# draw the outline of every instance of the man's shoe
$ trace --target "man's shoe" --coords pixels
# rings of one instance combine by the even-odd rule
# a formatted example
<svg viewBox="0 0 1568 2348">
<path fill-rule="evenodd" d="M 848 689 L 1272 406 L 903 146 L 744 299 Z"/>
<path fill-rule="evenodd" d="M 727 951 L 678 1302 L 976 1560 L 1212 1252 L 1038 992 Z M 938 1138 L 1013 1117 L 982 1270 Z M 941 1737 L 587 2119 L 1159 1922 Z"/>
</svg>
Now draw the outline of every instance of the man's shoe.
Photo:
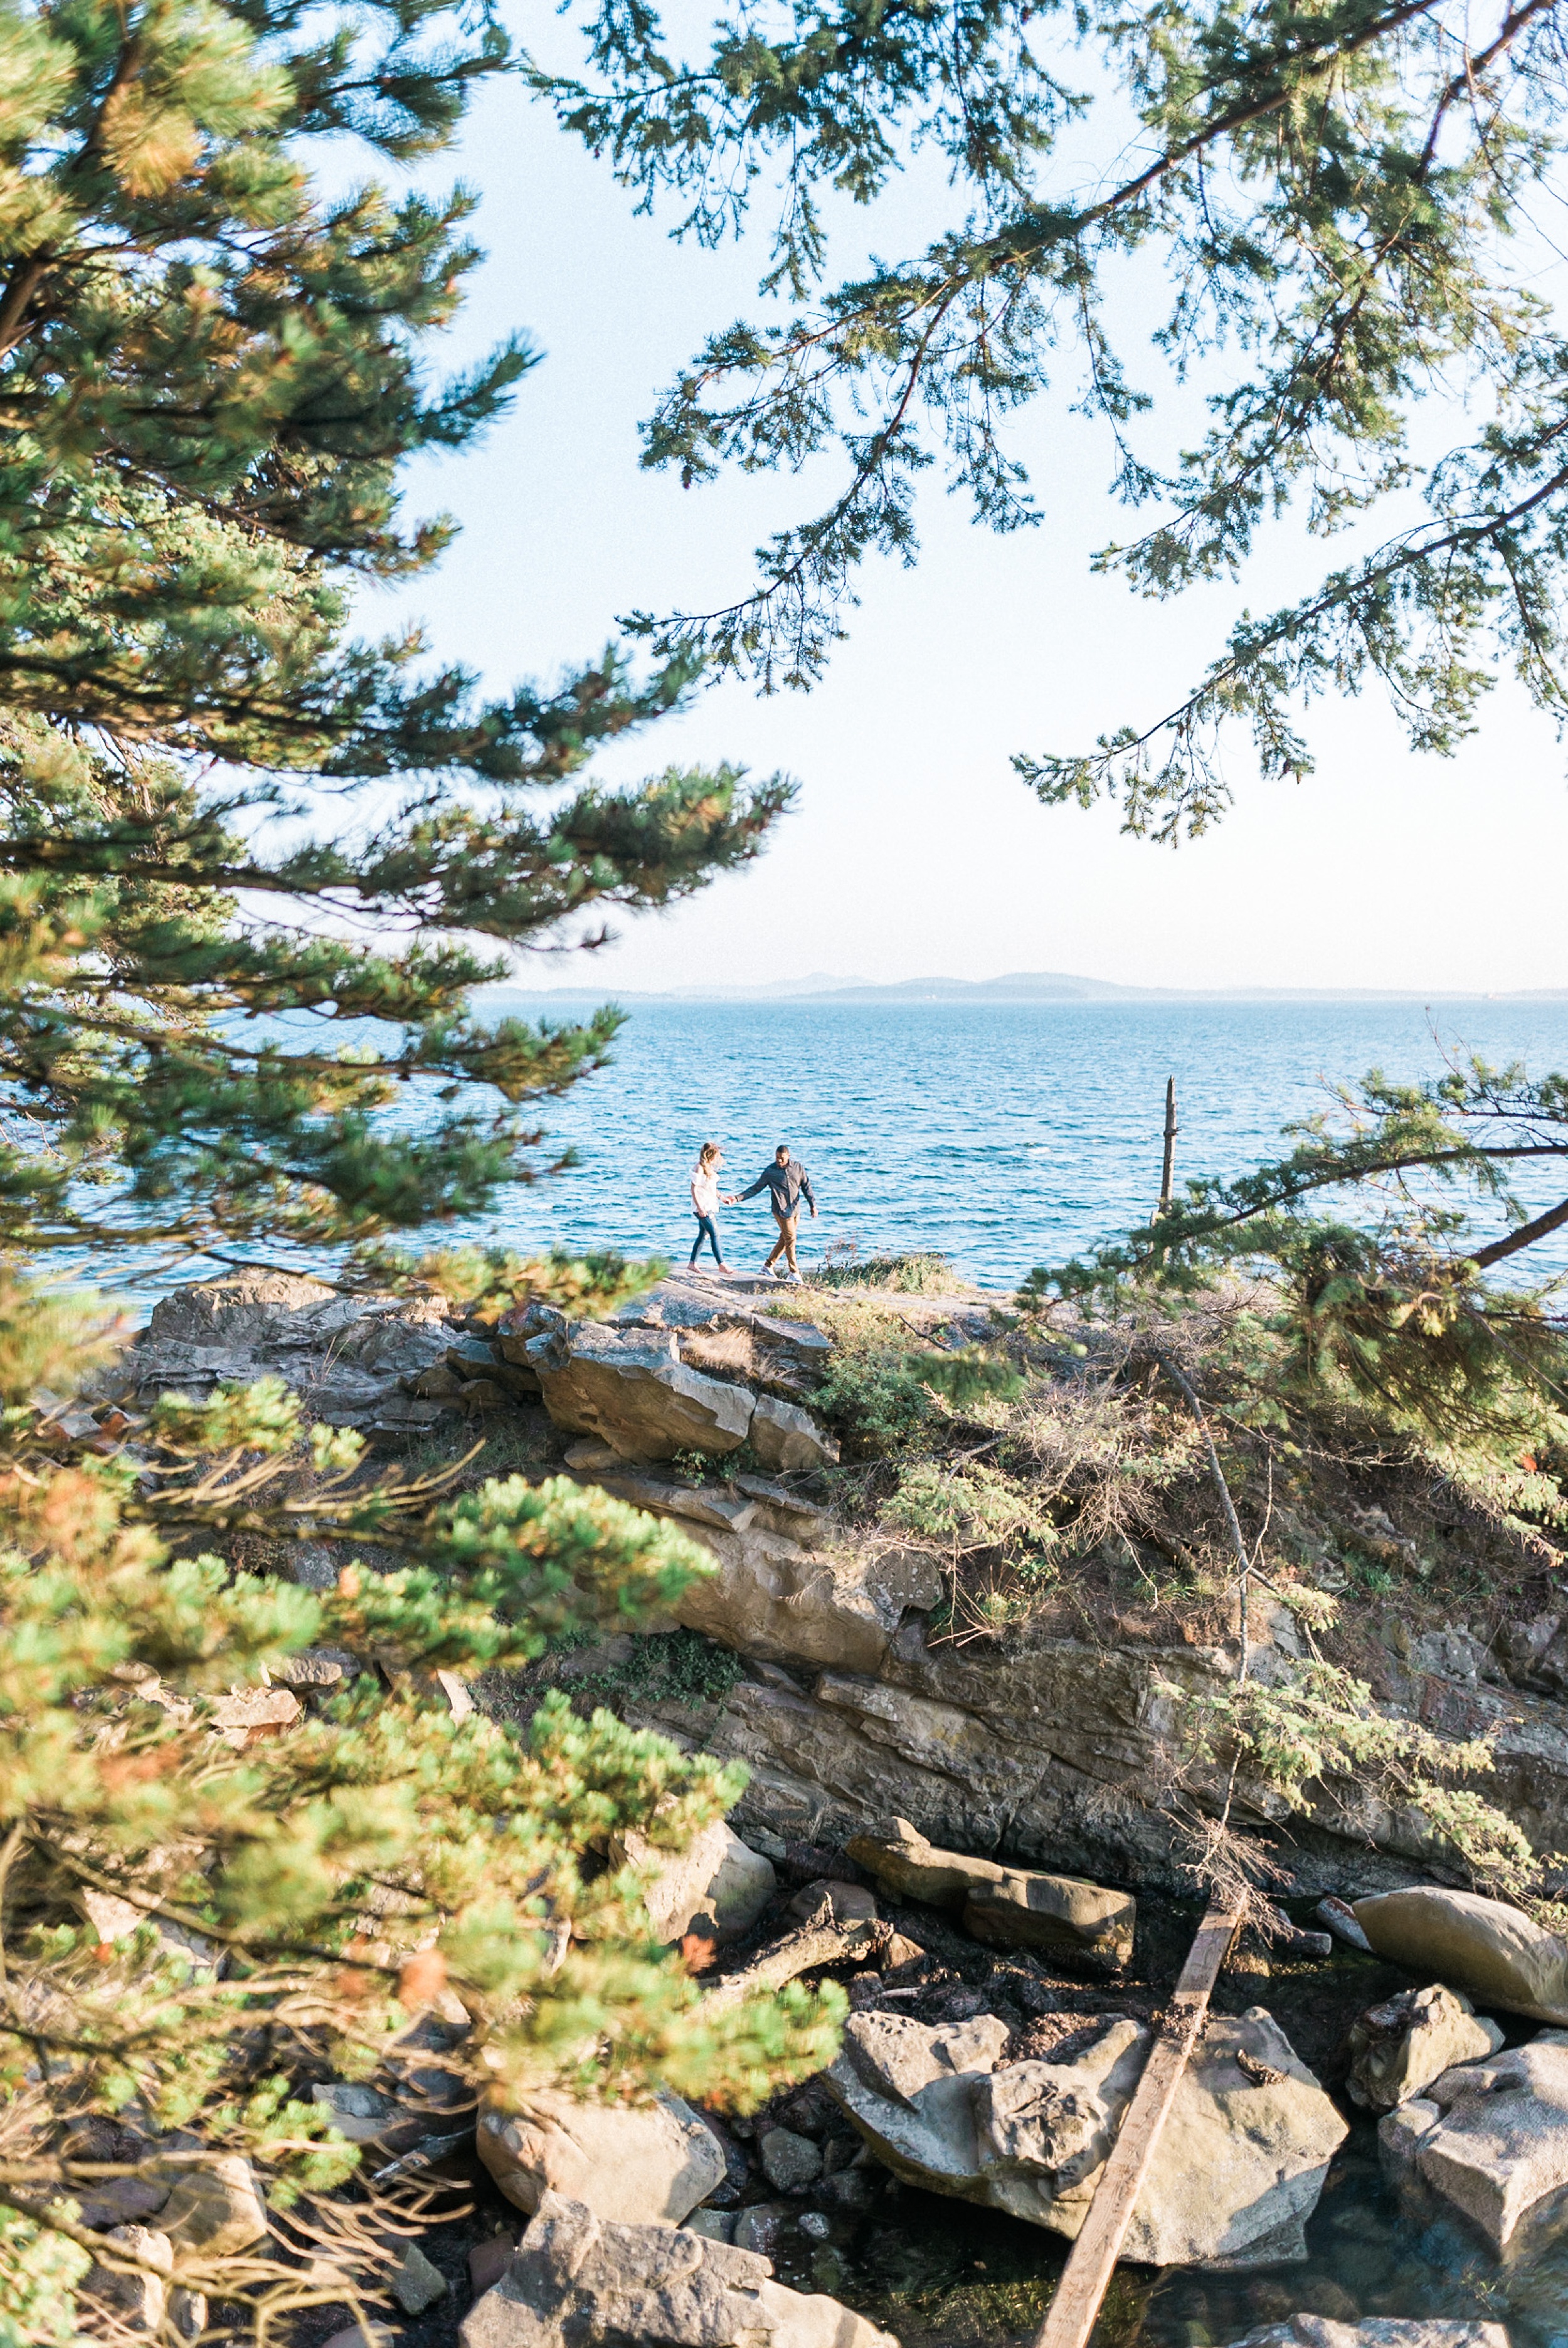
<svg viewBox="0 0 1568 2348">
<path fill-rule="evenodd" d="M 788 1284 L 798 1285 L 804 1285 L 802 1276 L 796 1271 L 788 1276 Z"/>
</svg>

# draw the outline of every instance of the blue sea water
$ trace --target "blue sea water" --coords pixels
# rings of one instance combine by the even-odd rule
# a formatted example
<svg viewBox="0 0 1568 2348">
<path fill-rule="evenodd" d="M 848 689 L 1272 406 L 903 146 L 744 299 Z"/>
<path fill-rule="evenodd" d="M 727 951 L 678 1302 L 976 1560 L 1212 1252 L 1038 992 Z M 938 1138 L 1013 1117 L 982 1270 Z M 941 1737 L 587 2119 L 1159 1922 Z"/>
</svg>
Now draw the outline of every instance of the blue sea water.
<svg viewBox="0 0 1568 2348">
<path fill-rule="evenodd" d="M 1058 1262 L 1146 1217 L 1159 1192 L 1166 1077 L 1175 1076 L 1180 1107 L 1177 1176 L 1238 1173 L 1278 1151 L 1281 1126 L 1328 1105 L 1327 1086 L 1374 1067 L 1406 1079 L 1439 1073 L 1446 1055 L 1473 1049 L 1493 1062 L 1523 1061 L 1533 1075 L 1568 1067 L 1568 1003 L 1497 999 L 1421 1004 L 1401 1000 L 895 1004 L 646 1002 L 634 1004 L 610 1068 L 541 1112 L 553 1148 L 571 1145 L 580 1162 L 562 1175 L 509 1194 L 482 1233 L 531 1251 L 551 1244 L 685 1254 L 694 1234 L 686 1184 L 699 1143 L 716 1138 L 727 1151 L 726 1187 L 744 1188 L 784 1139 L 810 1169 L 822 1212 L 801 1226 L 807 1253 L 851 1241 L 864 1253 L 934 1248 L 982 1285 L 1006 1287 L 1038 1262 Z M 727 1258 L 743 1268 L 759 1262 L 774 1236 L 763 1198 L 721 1218 Z M 1563 1194 L 1562 1169 L 1552 1164 L 1520 1181 L 1520 1195 L 1533 1210 Z M 504 1006 L 561 1018 L 576 1007 L 553 997 Z"/>
</svg>

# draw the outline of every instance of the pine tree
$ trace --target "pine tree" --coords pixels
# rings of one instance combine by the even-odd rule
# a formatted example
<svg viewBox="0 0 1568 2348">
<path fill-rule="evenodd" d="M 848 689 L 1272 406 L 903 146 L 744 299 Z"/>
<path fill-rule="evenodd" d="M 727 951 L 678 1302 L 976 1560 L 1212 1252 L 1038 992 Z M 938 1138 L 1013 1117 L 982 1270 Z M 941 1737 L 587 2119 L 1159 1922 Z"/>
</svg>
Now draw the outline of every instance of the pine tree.
<svg viewBox="0 0 1568 2348">
<path fill-rule="evenodd" d="M 126 2291 L 153 2293 L 144 2329 L 186 2338 L 224 2303 L 223 2333 L 335 2299 L 375 2304 L 433 2195 L 418 2173 L 375 2186 L 310 2084 L 374 2080 L 434 2137 L 460 2131 L 479 2096 L 511 2108 L 552 2083 L 590 2097 L 641 2097 L 657 2084 L 743 2109 L 830 2055 L 842 1993 L 793 1989 L 713 2012 L 650 1928 L 637 1869 L 604 1865 L 609 1838 L 634 1828 L 655 1848 L 677 1850 L 738 1797 L 743 1773 L 552 1699 L 522 1733 L 477 1714 L 456 1719 L 438 1675 L 532 1660 L 552 1634 L 645 1623 L 710 1563 L 683 1535 L 594 1489 L 517 1477 L 454 1496 L 444 1478 L 364 1478 L 361 1437 L 300 1426 L 298 1405 L 274 1382 L 196 1406 L 165 1396 L 138 1457 L 110 1445 L 66 1463 L 51 1457 L 31 1398 L 38 1382 L 67 1387 L 89 1354 L 78 1310 L 12 1287 L 0 1300 L 0 1495 L 9 1541 L 0 1559 L 0 2341 L 111 2340 Z M 222 1536 L 236 1526 L 334 1540 L 346 1562 L 325 1592 L 233 1569 Z M 267 2204 L 267 2225 L 229 2240 L 180 2226 L 169 2191 L 239 2161 Z M 102 2198 L 130 2188 L 156 2240 L 106 2234 Z M 323 1649 L 352 1667 L 336 1693 L 318 1684 Z M 377 1570 L 354 1561 L 366 1539 L 384 1556 Z"/>
<path fill-rule="evenodd" d="M 939 460 L 988 525 L 1011 531 L 1042 520 L 1006 429 L 1010 413 L 1051 385 L 1106 427 L 1113 493 L 1153 520 L 1097 559 L 1142 595 L 1165 596 L 1234 572 L 1287 505 L 1324 534 L 1383 515 L 1387 534 L 1281 611 L 1242 617 L 1205 675 L 1174 710 L 1120 726 L 1088 754 L 1019 757 L 1018 770 L 1048 803 L 1119 795 L 1128 829 L 1166 836 L 1204 828 L 1229 799 L 1216 746 L 1230 724 L 1247 727 L 1265 773 L 1300 778 L 1312 767 L 1295 705 L 1382 679 L 1416 747 L 1447 754 L 1471 729 L 1499 659 L 1552 716 L 1563 715 L 1564 339 L 1539 288 L 1534 198 L 1559 172 L 1565 125 L 1561 0 L 1525 0 L 1458 33 L 1432 0 L 1185 0 L 1132 9 L 976 0 L 870 12 L 851 0 L 796 0 L 765 26 L 748 10 L 720 19 L 707 54 L 682 55 L 652 6 L 599 8 L 582 74 L 533 70 L 534 86 L 645 204 L 672 201 L 678 232 L 716 243 L 777 192 L 764 315 L 715 332 L 646 423 L 645 461 L 699 482 L 727 463 L 769 469 L 835 450 L 841 484 L 829 504 L 761 548 L 756 586 L 719 608 L 644 623 L 667 647 L 696 642 L 769 683 L 809 683 L 822 668 L 867 554 L 913 559 L 916 483 Z M 922 149 L 946 165 L 954 187 L 949 224 L 921 251 L 834 279 L 831 202 L 872 206 Z M 1146 382 L 1124 345 L 1109 297 L 1132 255 L 1164 269 L 1171 291 Z M 1207 391 L 1209 427 L 1184 454 L 1163 454 L 1142 419 L 1173 370 Z M 1485 388 L 1482 426 L 1431 459 L 1439 425 L 1415 428 L 1420 400 Z"/>
<path fill-rule="evenodd" d="M 477 251 L 465 232 L 472 198 L 394 197 L 372 183 L 326 197 L 310 177 L 311 148 L 352 138 L 393 163 L 438 154 L 456 133 L 470 88 L 510 65 L 499 26 L 431 0 L 329 20 L 289 5 L 69 4 L 1 18 L 0 303 L 0 933 L 6 987 L 0 1014 L 0 1243 L 28 1251 L 154 1232 L 174 1251 L 281 1234 L 315 1243 L 472 1211 L 526 1168 L 527 1104 L 601 1064 L 616 1024 L 609 1014 L 573 1029 L 475 1019 L 468 991 L 508 971 L 507 952 L 601 909 L 665 905 L 753 853 L 789 795 L 779 779 L 751 790 L 735 769 L 666 771 L 638 789 L 609 793 L 582 775 L 594 749 L 670 709 L 692 673 L 679 658 L 637 684 L 611 653 L 554 689 L 488 701 L 460 666 L 431 664 L 418 633 L 366 644 L 348 633 L 356 582 L 407 580 L 438 558 L 450 525 L 400 515 L 397 469 L 413 453 L 474 443 L 531 361 L 518 339 L 449 382 L 431 375 L 426 345 L 453 316 Z M 406 1084 L 428 1106 L 418 1137 L 378 1135 L 375 1115 Z"/>
<path fill-rule="evenodd" d="M 573 1483 L 371 1475 L 356 1437 L 306 1426 L 280 1386 L 164 1404 L 131 1449 L 118 1422 L 67 1457 L 37 1390 L 67 1395 L 117 1337 L 111 1318 L 24 1279 L 29 1262 L 160 1263 L 234 1247 L 364 1248 L 390 1233 L 469 1214 L 530 1169 L 530 1106 L 602 1064 L 617 1024 L 486 1023 L 467 998 L 523 945 L 614 908 L 665 905 L 757 851 L 789 791 L 720 767 L 607 792 L 583 771 L 596 748 L 673 707 L 693 674 L 683 657 L 636 682 L 610 653 L 557 688 L 492 700 L 411 634 L 365 644 L 349 633 L 356 583 L 413 577 L 441 553 L 449 525 L 399 515 L 397 469 L 416 451 L 476 442 L 530 361 L 520 342 L 444 384 L 426 358 L 473 264 L 469 198 L 320 191 L 310 161 L 357 139 L 393 166 L 441 151 L 472 87 L 510 64 L 491 13 L 423 0 L 332 15 L 283 0 L 67 0 L 0 14 L 0 2343 L 115 2337 L 126 2295 L 172 2340 L 223 2302 L 222 2329 L 343 2296 L 373 2305 L 395 2259 L 381 2221 L 422 2206 L 418 2178 L 377 2188 L 308 2089 L 314 2080 L 408 2079 L 396 2041 L 445 2012 L 430 2059 L 457 2092 L 514 2100 L 548 2079 L 587 2096 L 643 2096 L 657 2082 L 744 2106 L 827 2056 L 840 1994 L 795 1992 L 714 2013 L 650 1930 L 637 1874 L 604 1864 L 619 1828 L 676 1849 L 737 1797 L 735 1773 L 556 1704 L 527 1731 L 450 1711 L 435 1673 L 526 1661 L 553 1634 L 651 1619 L 707 1560 L 669 1529 Z M 175 2267 L 134 2235 L 108 2241 L 93 2197 L 137 2187 L 150 2213 L 241 2160 L 267 2201 L 263 2237 L 205 2246 L 170 2222 Z M 427 1266 L 435 1277 L 591 1305 L 625 1289 L 625 1268 L 473 1260 Z M 237 1564 L 236 1528 L 337 1542 L 337 1584 L 320 1594 Z M 328 1645 L 362 1663 L 335 1694 L 293 1697 L 303 1651 Z M 420 1109 L 408 1132 L 381 1114 L 408 1087 Z"/>
<path fill-rule="evenodd" d="M 1568 1199 L 1531 1214 L 1511 1187 L 1520 1170 L 1548 1169 L 1568 1157 L 1568 1080 L 1557 1074 L 1532 1080 L 1520 1064 L 1496 1068 L 1474 1055 L 1455 1058 L 1439 1079 L 1396 1083 L 1377 1072 L 1338 1090 L 1335 1107 L 1286 1129 L 1290 1153 L 1234 1179 L 1199 1178 L 1146 1224 L 1068 1265 L 1030 1274 L 1022 1301 L 1037 1307 L 1058 1298 L 1116 1314 L 1181 1312 L 1189 1302 L 1261 1280 L 1252 1335 L 1265 1340 L 1231 1363 L 1238 1388 L 1265 1417 L 1284 1400 L 1340 1401 L 1388 1433 L 1411 1440 L 1473 1488 L 1541 1520 L 1562 1522 L 1568 1461 L 1568 1362 L 1557 1277 L 1543 1272 L 1522 1286 L 1504 1285 L 1568 1224 Z"/>
</svg>

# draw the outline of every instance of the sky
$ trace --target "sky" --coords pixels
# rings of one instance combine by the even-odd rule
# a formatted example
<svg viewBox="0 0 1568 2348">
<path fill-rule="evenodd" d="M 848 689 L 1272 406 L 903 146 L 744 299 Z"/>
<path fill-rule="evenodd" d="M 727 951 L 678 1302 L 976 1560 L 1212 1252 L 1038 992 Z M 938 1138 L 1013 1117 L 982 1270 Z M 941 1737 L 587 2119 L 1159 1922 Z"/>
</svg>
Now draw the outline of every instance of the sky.
<svg viewBox="0 0 1568 2348">
<path fill-rule="evenodd" d="M 766 984 L 827 972 L 880 981 L 1048 969 L 1162 988 L 1295 987 L 1490 993 L 1568 986 L 1568 965 L 1546 894 L 1568 849 L 1568 750 L 1510 682 L 1490 698 L 1480 732 L 1452 762 L 1412 756 L 1380 694 L 1313 709 L 1307 721 L 1319 771 L 1303 786 L 1260 782 L 1242 743 L 1229 759 L 1238 805 L 1222 828 L 1173 851 L 1120 836 L 1114 810 L 1043 809 L 1010 769 L 1010 753 L 1085 747 L 1114 725 L 1158 716 L 1200 675 L 1239 608 L 1282 602 L 1338 557 L 1287 530 L 1243 582 L 1153 604 L 1088 572 L 1091 551 L 1132 526 L 1109 495 L 1109 446 L 1070 408 L 1066 381 L 1030 408 L 1017 433 L 1047 517 L 1040 529 L 998 539 L 934 479 L 921 504 L 918 566 L 868 565 L 845 642 L 814 691 L 766 696 L 730 680 L 600 764 L 606 780 L 627 781 L 673 762 L 728 760 L 797 778 L 800 800 L 763 860 L 668 914 L 620 920 L 617 942 L 596 953 L 525 957 L 521 983 L 614 992 Z M 482 198 L 475 232 L 488 252 L 450 355 L 458 360 L 519 326 L 542 355 L 506 421 L 462 458 L 422 460 L 410 478 L 411 510 L 449 510 L 463 533 L 433 578 L 366 598 L 367 624 L 419 615 L 439 654 L 468 660 L 498 692 L 595 655 L 629 610 L 709 609 L 745 590 L 751 549 L 782 521 L 810 510 L 828 480 L 726 479 L 694 490 L 638 467 L 638 422 L 707 332 L 754 308 L 755 255 L 682 246 L 511 83 L 483 94 L 456 166 Z M 891 252 L 933 191 L 911 185 L 870 232 Z"/>
</svg>

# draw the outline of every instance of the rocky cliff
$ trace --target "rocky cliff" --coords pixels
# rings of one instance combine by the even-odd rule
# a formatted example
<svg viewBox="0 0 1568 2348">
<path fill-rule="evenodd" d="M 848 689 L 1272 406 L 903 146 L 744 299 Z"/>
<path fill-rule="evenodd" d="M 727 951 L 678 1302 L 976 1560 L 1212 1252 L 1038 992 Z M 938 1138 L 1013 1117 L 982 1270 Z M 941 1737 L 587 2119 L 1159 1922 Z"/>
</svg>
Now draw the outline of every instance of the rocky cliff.
<svg viewBox="0 0 1568 2348">
<path fill-rule="evenodd" d="M 539 1676 L 583 1680 L 633 1718 L 749 1765 L 741 1825 L 789 1839 L 843 1843 L 863 1822 L 902 1817 L 943 1846 L 1125 1880 L 1181 1883 L 1181 1808 L 1216 1809 L 1225 1788 L 1214 1772 L 1180 1760 L 1187 1709 L 1234 1681 L 1238 1649 L 1199 1573 L 1188 1610 L 1099 1602 L 1096 1560 L 1049 1581 L 1050 1602 L 990 1630 L 984 1614 L 955 1612 L 960 1548 L 911 1533 L 877 1501 L 892 1473 L 875 1460 L 836 1464 L 855 1431 L 819 1407 L 841 1297 L 696 1276 L 671 1278 L 603 1323 L 573 1323 L 539 1305 L 464 1315 L 436 1297 L 349 1299 L 317 1282 L 264 1274 L 188 1288 L 162 1303 L 96 1407 L 61 1413 L 61 1440 L 101 1440 L 107 1408 L 133 1411 L 160 1392 L 279 1375 L 300 1393 L 312 1416 L 361 1427 L 382 1449 L 506 1430 L 511 1457 L 575 1473 L 683 1526 L 711 1551 L 716 1571 L 682 1601 L 678 1622 L 738 1659 L 697 1687 L 668 1687 L 621 1643 L 551 1659 Z M 1450 1742 L 1487 1735 L 1496 1756 L 1484 1789 L 1547 1852 L 1568 1845 L 1568 1715 L 1553 1675 L 1558 1618 L 1530 1611 L 1527 1572 L 1522 1609 L 1483 1632 L 1442 1620 L 1441 1596 L 1414 1572 L 1374 1638 L 1369 1590 L 1354 1634 L 1375 1650 L 1379 1700 Z M 1320 1784 L 1305 1815 L 1243 1771 L 1234 1788 L 1233 1818 L 1270 1833 L 1296 1892 L 1376 1890 L 1442 1871 L 1443 1849 L 1418 1812 L 1383 1803 L 1347 1778 Z M 1002 1327 L 994 1302 L 970 1293 L 890 1293 L 874 1305 L 904 1346 L 964 1350 Z M 1290 1673 L 1305 1636 L 1290 1605 L 1259 1589 L 1250 1613 L 1253 1678 Z M 1419 1564 L 1419 1541 L 1362 1496 L 1353 1509 L 1363 1542 Z M 529 1702 L 527 1686 L 480 1692 L 506 1709 Z M 1001 1441 L 982 1424 L 968 1457 Z M 1138 1524 L 1124 1544 L 1140 1565 Z"/>
</svg>

